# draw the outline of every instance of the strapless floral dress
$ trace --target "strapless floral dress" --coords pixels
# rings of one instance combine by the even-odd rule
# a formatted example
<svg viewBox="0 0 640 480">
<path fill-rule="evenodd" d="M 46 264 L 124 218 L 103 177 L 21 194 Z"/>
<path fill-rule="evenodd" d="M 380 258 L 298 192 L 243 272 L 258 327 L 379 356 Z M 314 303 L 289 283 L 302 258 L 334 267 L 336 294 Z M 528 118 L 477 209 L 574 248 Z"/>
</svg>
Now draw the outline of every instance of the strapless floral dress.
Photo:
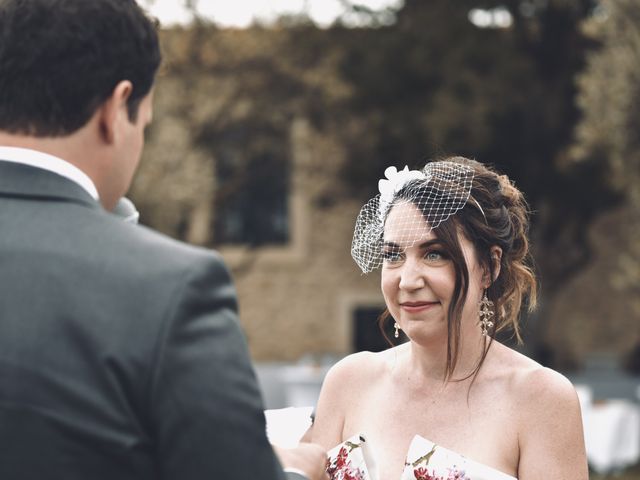
<svg viewBox="0 0 640 480">
<path fill-rule="evenodd" d="M 440 446 L 416 434 L 411 443 L 407 455 L 403 472 L 399 480 L 518 480 L 513 477 Z M 398 480 L 396 479 L 381 479 L 376 475 L 375 460 L 370 453 L 364 436 L 354 436 L 332 449 L 328 454 L 327 472 L 332 480 Z"/>
</svg>

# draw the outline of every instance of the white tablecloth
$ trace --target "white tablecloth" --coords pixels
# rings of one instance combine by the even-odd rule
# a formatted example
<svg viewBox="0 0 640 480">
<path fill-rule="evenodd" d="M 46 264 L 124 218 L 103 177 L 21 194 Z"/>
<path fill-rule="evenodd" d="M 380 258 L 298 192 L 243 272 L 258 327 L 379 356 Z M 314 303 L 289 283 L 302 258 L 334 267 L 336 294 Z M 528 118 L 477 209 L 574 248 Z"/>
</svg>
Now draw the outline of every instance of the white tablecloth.
<svg viewBox="0 0 640 480">
<path fill-rule="evenodd" d="M 581 403 L 587 456 L 590 465 L 597 473 L 608 473 L 623 469 L 637 463 L 640 459 L 640 406 L 636 403 L 626 400 L 610 400 L 599 403 L 592 403 L 588 387 L 576 386 Z"/>
<path fill-rule="evenodd" d="M 274 445 L 286 448 L 292 448 L 296 446 L 304 434 L 311 425 L 311 415 L 313 411 L 313 407 L 293 407 L 278 409 L 271 409 L 265 410 L 266 426 L 267 436 L 270 442 Z"/>
</svg>

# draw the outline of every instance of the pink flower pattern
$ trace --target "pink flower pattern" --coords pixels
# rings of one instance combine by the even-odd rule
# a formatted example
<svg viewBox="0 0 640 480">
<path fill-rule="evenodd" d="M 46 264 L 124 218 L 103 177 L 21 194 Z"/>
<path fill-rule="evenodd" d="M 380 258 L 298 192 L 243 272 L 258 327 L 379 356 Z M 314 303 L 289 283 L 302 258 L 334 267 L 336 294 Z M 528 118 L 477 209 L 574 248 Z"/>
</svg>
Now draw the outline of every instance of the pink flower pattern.
<svg viewBox="0 0 640 480">
<path fill-rule="evenodd" d="M 421 467 L 414 469 L 414 476 L 416 480 L 472 480 L 466 476 L 464 471 L 456 468 L 448 468 L 448 474 L 445 476 L 438 475 L 434 469 L 430 469 L 426 467 Z"/>
<path fill-rule="evenodd" d="M 347 448 L 343 446 L 339 451 L 338 455 L 334 458 L 329 458 L 327 462 L 327 472 L 331 480 L 368 480 L 362 470 L 352 465 Z"/>
</svg>

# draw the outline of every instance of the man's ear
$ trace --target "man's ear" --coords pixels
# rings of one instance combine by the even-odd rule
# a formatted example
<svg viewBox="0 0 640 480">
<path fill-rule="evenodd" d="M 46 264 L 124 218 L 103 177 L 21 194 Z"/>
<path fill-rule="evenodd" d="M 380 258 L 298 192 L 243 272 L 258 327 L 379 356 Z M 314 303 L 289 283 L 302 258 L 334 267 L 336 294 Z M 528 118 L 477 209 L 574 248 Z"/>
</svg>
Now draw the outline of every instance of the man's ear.
<svg viewBox="0 0 640 480">
<path fill-rule="evenodd" d="M 489 278 L 489 276 L 491 269 L 485 269 L 485 273 L 483 277 L 483 281 L 485 285 L 485 288 L 488 288 L 498 277 L 500 273 L 501 267 L 502 249 L 495 245 L 490 248 L 490 256 L 491 266 L 493 271 L 492 278 Z"/>
<path fill-rule="evenodd" d="M 123 80 L 118 83 L 108 98 L 103 103 L 99 110 L 99 124 L 100 132 L 105 142 L 111 144 L 115 143 L 118 137 L 119 123 L 123 121 L 129 122 L 127 102 L 133 90 L 133 86 L 131 82 L 127 80 Z"/>
</svg>

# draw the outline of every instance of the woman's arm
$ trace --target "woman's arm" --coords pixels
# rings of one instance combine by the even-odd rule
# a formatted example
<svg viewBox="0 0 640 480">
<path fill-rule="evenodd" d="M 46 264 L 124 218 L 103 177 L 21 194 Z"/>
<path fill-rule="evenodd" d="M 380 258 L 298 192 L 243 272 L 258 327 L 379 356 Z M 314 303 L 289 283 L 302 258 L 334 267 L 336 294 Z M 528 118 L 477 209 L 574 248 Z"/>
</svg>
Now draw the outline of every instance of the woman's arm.
<svg viewBox="0 0 640 480">
<path fill-rule="evenodd" d="M 561 480 L 588 480 L 588 471 L 580 406 L 576 392 L 571 383 L 561 374 L 546 368 L 536 368 L 525 373 L 518 381 L 517 394 L 521 405 L 519 419 L 519 441 L 520 455 L 518 471 L 518 480 L 536 480 L 542 478 L 551 478 Z"/>
</svg>

